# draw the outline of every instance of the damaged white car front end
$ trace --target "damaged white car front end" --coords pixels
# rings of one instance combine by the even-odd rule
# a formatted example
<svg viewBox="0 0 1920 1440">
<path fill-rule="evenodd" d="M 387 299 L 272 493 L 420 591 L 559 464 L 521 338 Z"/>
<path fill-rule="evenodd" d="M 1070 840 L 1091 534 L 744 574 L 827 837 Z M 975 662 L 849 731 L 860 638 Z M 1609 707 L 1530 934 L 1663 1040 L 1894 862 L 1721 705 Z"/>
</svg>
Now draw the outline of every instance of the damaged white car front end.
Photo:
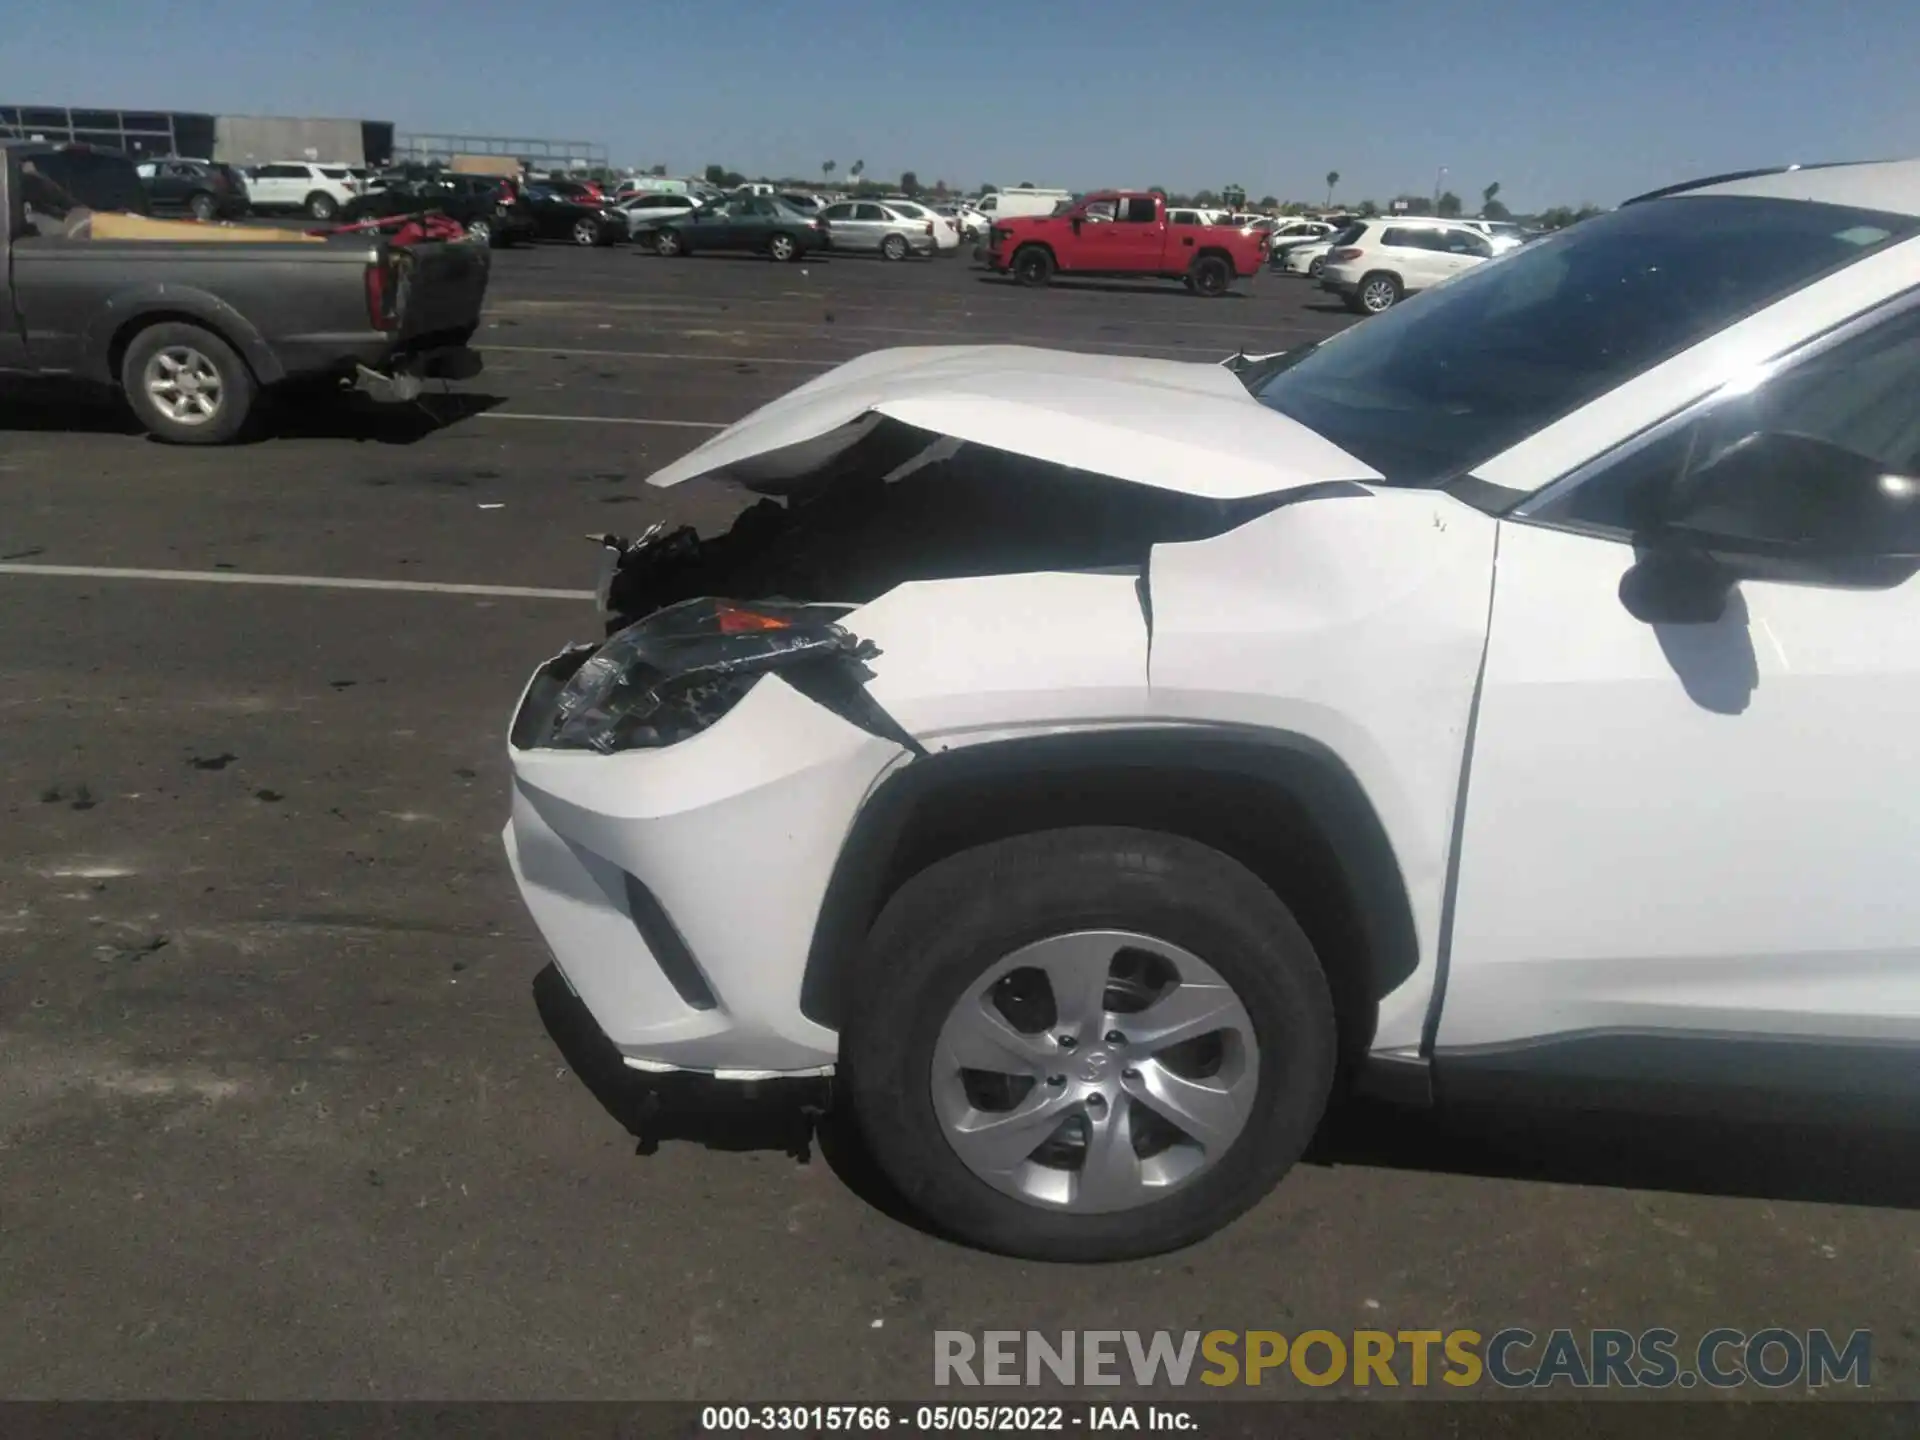
<svg viewBox="0 0 1920 1440">
<path fill-rule="evenodd" d="M 861 808 L 892 773 L 927 756 L 1029 736 L 1281 726 L 1351 754 L 1417 753 L 1421 773 L 1383 774 L 1402 865 L 1429 901 L 1415 928 L 1431 932 L 1490 560 L 1490 521 L 1439 493 L 1374 491 L 1370 468 L 1254 400 L 1221 367 L 987 347 L 884 351 L 846 365 L 757 412 L 653 477 L 660 486 L 719 476 L 769 496 L 717 540 L 651 533 L 638 543 L 609 537 L 605 605 L 620 636 L 555 657 L 530 684 L 513 725 L 515 796 L 505 842 L 522 892 L 566 979 L 631 1066 L 745 1079 L 827 1073 L 836 1062 L 840 1037 L 802 1002 L 826 895 Z M 1388 1038 L 1416 1036 L 1423 1002 L 1414 1000 Z"/>
</svg>

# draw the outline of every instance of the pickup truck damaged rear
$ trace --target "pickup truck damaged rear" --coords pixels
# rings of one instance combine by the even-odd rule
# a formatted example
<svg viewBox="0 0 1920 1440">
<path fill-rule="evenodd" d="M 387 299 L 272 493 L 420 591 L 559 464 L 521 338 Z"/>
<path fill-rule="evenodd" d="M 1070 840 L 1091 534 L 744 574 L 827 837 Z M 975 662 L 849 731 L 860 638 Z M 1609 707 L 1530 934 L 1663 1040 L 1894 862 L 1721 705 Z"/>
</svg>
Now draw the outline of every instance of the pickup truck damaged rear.
<svg viewBox="0 0 1920 1440">
<path fill-rule="evenodd" d="M 327 236 L 148 218 L 136 171 L 126 157 L 76 146 L 0 141 L 0 212 L 7 220 L 4 265 L 0 265 L 0 370 L 66 377 L 118 387 L 145 429 L 161 439 L 184 444 L 221 444 L 241 434 L 262 391 L 297 382 L 354 381 L 379 400 L 409 401 L 427 378 L 467 378 L 481 367 L 469 341 L 477 328 L 489 272 L 489 252 L 476 242 L 421 239 L 409 244 L 370 234 Z"/>
</svg>

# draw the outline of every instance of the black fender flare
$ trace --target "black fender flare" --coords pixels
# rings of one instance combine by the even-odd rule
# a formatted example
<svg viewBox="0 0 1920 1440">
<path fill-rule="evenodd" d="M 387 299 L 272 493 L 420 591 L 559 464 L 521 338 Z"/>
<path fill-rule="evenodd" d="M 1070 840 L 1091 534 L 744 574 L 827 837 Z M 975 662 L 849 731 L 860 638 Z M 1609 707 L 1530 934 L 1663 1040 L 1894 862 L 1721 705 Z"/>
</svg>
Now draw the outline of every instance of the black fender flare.
<svg viewBox="0 0 1920 1440">
<path fill-rule="evenodd" d="M 115 363 L 127 337 L 146 321 L 177 320 L 200 324 L 218 334 L 238 351 L 263 387 L 285 379 L 285 368 L 255 325 L 231 304 L 204 290 L 188 286 L 157 282 L 117 291 L 96 314 L 87 331 L 82 348 L 87 378 L 113 384 L 120 382 Z"/>
<path fill-rule="evenodd" d="M 1231 727 L 1170 725 L 1008 739 L 939 752 L 897 767 L 876 789 L 855 818 L 823 898 L 801 988 L 801 1013 L 836 1030 L 867 932 L 893 890 L 927 865 L 961 850 L 1019 833 L 1070 825 L 1119 824 L 1180 832 L 1234 855 L 1283 895 L 1321 947 L 1342 1013 L 1344 1048 L 1352 1056 L 1370 1043 L 1377 1002 L 1418 970 L 1419 948 L 1407 886 L 1379 815 L 1347 765 L 1322 743 L 1297 734 Z"/>
</svg>

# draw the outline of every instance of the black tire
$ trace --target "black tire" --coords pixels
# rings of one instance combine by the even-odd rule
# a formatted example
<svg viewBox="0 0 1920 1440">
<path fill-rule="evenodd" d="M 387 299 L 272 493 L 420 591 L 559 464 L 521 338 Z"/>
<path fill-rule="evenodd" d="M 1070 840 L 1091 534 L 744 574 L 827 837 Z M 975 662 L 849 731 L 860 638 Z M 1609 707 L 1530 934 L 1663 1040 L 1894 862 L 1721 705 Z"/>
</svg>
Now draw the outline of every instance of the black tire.
<svg viewBox="0 0 1920 1440">
<path fill-rule="evenodd" d="M 1210 298 L 1216 298 L 1227 293 L 1231 286 L 1233 273 L 1229 263 L 1218 255 L 1202 255 L 1196 259 L 1189 273 L 1192 284 L 1191 288 L 1199 295 Z"/>
<path fill-rule="evenodd" d="M 198 192 L 190 197 L 188 208 L 191 215 L 196 221 L 209 222 L 217 218 L 218 210 L 217 202 L 211 194 L 204 192 Z"/>
<path fill-rule="evenodd" d="M 804 252 L 801 243 L 794 237 L 784 232 L 775 232 L 767 241 L 767 252 L 770 259 L 780 263 L 791 263 L 799 260 Z"/>
<path fill-rule="evenodd" d="M 1335 1075 L 1336 1018 L 1326 977 L 1305 934 L 1277 896 L 1240 863 L 1209 847 L 1167 833 L 1119 828 L 1073 828 L 1021 836 L 966 851 L 930 866 L 894 893 L 870 933 L 853 984 L 840 1057 L 853 1112 L 873 1156 L 905 1200 L 957 1239 L 1000 1253 L 1035 1259 L 1090 1262 L 1146 1256 L 1190 1244 L 1231 1222 L 1270 1191 L 1305 1150 L 1325 1110 Z M 1230 985 L 1251 1019 L 1261 1054 L 1260 1073 L 1245 1127 L 1213 1165 L 1161 1199 L 1113 1213 L 1071 1213 L 1023 1201 L 986 1183 L 962 1162 L 942 1131 L 930 1082 L 935 1048 L 952 1005 L 990 966 L 1035 940 L 1091 928 L 1141 931 L 1201 955 Z"/>
<path fill-rule="evenodd" d="M 338 214 L 338 206 L 333 197 L 323 192 L 315 191 L 307 197 L 303 207 L 310 218 L 316 221 L 330 221 Z"/>
<path fill-rule="evenodd" d="M 664 229 L 655 233 L 653 240 L 653 249 L 656 254 L 665 257 L 679 256 L 688 253 L 684 239 L 676 230 Z"/>
<path fill-rule="evenodd" d="M 480 216 L 468 221 L 465 228 L 468 237 L 485 246 L 493 248 L 499 244 L 492 221 L 488 217 Z"/>
<path fill-rule="evenodd" d="M 1403 298 L 1404 290 L 1398 277 L 1388 272 L 1370 272 L 1363 276 L 1349 301 L 1350 307 L 1360 314 L 1371 315 L 1382 313 L 1397 304 Z"/>
<path fill-rule="evenodd" d="M 603 243 L 602 227 L 593 219 L 583 217 L 575 222 L 570 231 L 570 237 L 576 245 L 587 248 L 597 246 Z"/>
<path fill-rule="evenodd" d="M 884 237 L 880 252 L 883 258 L 892 261 L 904 260 L 908 256 L 910 247 L 904 237 L 895 234 Z"/>
<path fill-rule="evenodd" d="M 148 433 L 170 443 L 204 445 L 224 444 L 238 436 L 251 416 L 259 385 L 244 361 L 221 337 L 199 326 L 181 322 L 163 322 L 139 331 L 127 346 L 120 369 L 121 386 L 134 413 Z M 196 423 L 171 416 L 149 389 L 149 367 L 166 351 L 202 357 L 217 378 L 220 391 L 212 415 Z"/>
<path fill-rule="evenodd" d="M 1325 267 L 1325 256 L 1317 256 L 1310 260 L 1307 271 L 1308 277 L 1313 280 L 1320 279 Z"/>
<path fill-rule="evenodd" d="M 1055 269 L 1055 262 L 1050 252 L 1040 245 L 1028 245 L 1017 251 L 1012 259 L 1011 268 L 1015 278 L 1021 285 L 1038 288 L 1049 284 Z"/>
</svg>

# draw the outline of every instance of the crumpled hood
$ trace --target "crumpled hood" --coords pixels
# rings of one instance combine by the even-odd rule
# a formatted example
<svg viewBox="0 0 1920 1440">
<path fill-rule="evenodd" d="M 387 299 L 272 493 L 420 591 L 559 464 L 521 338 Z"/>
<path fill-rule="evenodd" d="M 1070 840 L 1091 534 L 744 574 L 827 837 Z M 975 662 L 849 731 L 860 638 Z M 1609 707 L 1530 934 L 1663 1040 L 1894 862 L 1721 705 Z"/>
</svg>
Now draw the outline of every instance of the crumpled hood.
<svg viewBox="0 0 1920 1440">
<path fill-rule="evenodd" d="M 1324 482 L 1380 480 L 1380 474 L 1310 430 L 1256 402 L 1231 372 L 1214 363 L 1137 359 L 1014 346 L 902 347 L 875 352 L 844 364 L 754 412 L 649 478 L 663 488 L 702 476 L 724 478 L 769 495 L 784 493 L 887 419 L 962 442 L 1000 449 L 1084 471 L 1196 496 L 1225 500 L 1252 498 Z"/>
</svg>

